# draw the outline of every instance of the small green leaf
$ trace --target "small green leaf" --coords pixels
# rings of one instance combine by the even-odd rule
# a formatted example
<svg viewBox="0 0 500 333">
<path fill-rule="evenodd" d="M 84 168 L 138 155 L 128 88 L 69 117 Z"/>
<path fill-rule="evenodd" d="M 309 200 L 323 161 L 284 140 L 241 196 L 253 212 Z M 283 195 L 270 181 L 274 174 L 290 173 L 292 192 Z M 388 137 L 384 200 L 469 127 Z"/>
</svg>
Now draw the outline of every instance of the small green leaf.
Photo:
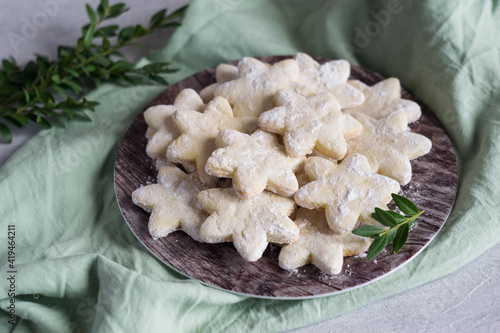
<svg viewBox="0 0 500 333">
<path fill-rule="evenodd" d="M 163 85 L 168 86 L 169 84 L 163 77 L 155 75 L 152 75 L 148 77 L 155 82 Z"/>
<path fill-rule="evenodd" d="M 176 18 L 184 16 L 184 15 L 186 11 L 189 6 L 190 5 L 186 5 L 178 9 L 172 13 L 168 15 L 166 19 L 168 20 L 172 20 Z"/>
<path fill-rule="evenodd" d="M 389 228 L 391 229 L 387 230 L 386 238 L 386 242 L 384 247 L 391 243 L 394 240 L 397 233 L 398 228 Z"/>
<path fill-rule="evenodd" d="M 10 129 L 5 124 L 1 123 L 0 124 L 0 134 L 3 138 L 5 142 L 10 143 L 12 142 L 12 133 Z"/>
<path fill-rule="evenodd" d="M 398 253 L 402 247 L 403 247 L 407 240 L 409 235 L 409 225 L 408 223 L 404 223 L 398 228 L 397 233 L 393 241 L 393 253 Z"/>
<path fill-rule="evenodd" d="M 24 98 L 25 96 L 25 102 L 28 103 L 30 102 L 30 96 L 27 90 L 23 88 Z"/>
<path fill-rule="evenodd" d="M 134 66 L 133 64 L 127 61 L 126 61 L 121 60 L 114 63 L 109 70 L 112 72 L 124 72 L 129 70 L 133 68 Z"/>
<path fill-rule="evenodd" d="M 387 213 L 387 211 L 385 211 L 377 207 L 375 209 L 375 213 L 372 213 L 372 217 L 384 225 L 389 227 L 393 227 L 397 225 L 396 221 L 391 214 Z"/>
<path fill-rule="evenodd" d="M 406 220 L 406 217 L 396 212 L 392 211 L 385 211 L 388 213 L 393 217 L 397 224 L 398 224 Z"/>
<path fill-rule="evenodd" d="M 138 84 L 137 81 L 136 81 L 132 78 L 126 75 L 121 75 L 121 77 L 124 81 L 133 86 L 136 86 Z"/>
<path fill-rule="evenodd" d="M 99 105 L 101 103 L 94 101 L 89 101 L 85 99 L 83 99 L 83 106 L 92 111 L 93 112 L 95 112 L 95 107 Z"/>
<path fill-rule="evenodd" d="M 97 52 L 91 51 L 90 53 L 96 60 L 96 62 L 103 64 L 104 66 L 108 66 L 113 62 L 107 58 L 103 55 Z"/>
<path fill-rule="evenodd" d="M 401 196 L 394 193 L 393 192 L 392 197 L 394 201 L 400 210 L 404 213 L 408 215 L 415 215 L 419 213 L 418 207 L 411 201 L 408 199 L 402 196 Z"/>
<path fill-rule="evenodd" d="M 11 73 L 16 70 L 16 66 L 8 60 L 7 59 L 3 59 L 5 60 L 2 60 L 2 64 L 5 71 L 10 74 Z"/>
<path fill-rule="evenodd" d="M 110 73 L 103 68 L 101 67 L 96 67 L 96 68 L 95 72 L 103 78 L 105 79 L 109 79 L 110 75 Z"/>
<path fill-rule="evenodd" d="M 86 6 L 87 13 L 89 17 L 90 21 L 90 24 L 95 26 L 97 23 L 97 17 L 91 6 L 88 3 Z"/>
<path fill-rule="evenodd" d="M 108 19 L 120 16 L 120 15 L 129 10 L 124 3 L 119 3 L 115 5 L 114 5 L 109 8 L 109 12 L 106 18 L 107 19 Z"/>
<path fill-rule="evenodd" d="M 77 52 L 80 52 L 80 50 L 85 48 L 84 43 L 84 37 L 83 37 L 79 39 L 78 39 L 77 44 L 77 48 L 79 51 Z"/>
<path fill-rule="evenodd" d="M 75 55 L 75 56 L 80 62 L 85 63 L 86 63 L 88 59 L 83 55 L 79 53 L 78 53 L 76 54 Z M 92 53 L 91 51 L 90 53 Z"/>
<path fill-rule="evenodd" d="M 29 121 L 28 117 L 24 116 L 26 115 L 18 114 L 12 114 L 9 116 L 15 119 L 20 123 L 25 126 L 28 125 Z"/>
<path fill-rule="evenodd" d="M 42 126 L 46 128 L 51 128 L 51 124 L 44 118 L 39 115 L 36 118 L 36 122 Z"/>
<path fill-rule="evenodd" d="M 371 260 L 381 252 L 385 248 L 387 239 L 386 236 L 376 238 L 370 246 L 367 255 L 366 261 L 370 261 Z"/>
<path fill-rule="evenodd" d="M 74 113 L 72 109 L 68 108 L 63 108 L 63 112 L 71 119 L 74 117 Z"/>
<path fill-rule="evenodd" d="M 162 29 L 173 28 L 178 27 L 182 25 L 180 22 L 171 22 L 164 24 L 160 26 Z"/>
<path fill-rule="evenodd" d="M 135 29 L 134 30 L 134 37 L 142 37 L 146 35 L 147 34 L 147 30 L 143 27 L 140 25 L 136 25 Z"/>
<path fill-rule="evenodd" d="M 64 89 L 59 86 L 53 86 L 53 90 L 57 92 L 60 97 L 65 98 L 67 97 L 65 92 Z"/>
<path fill-rule="evenodd" d="M 23 124 L 22 124 L 18 121 L 10 116 L 6 116 L 8 117 L 3 118 L 15 126 L 19 128 L 22 128 L 23 126 Z"/>
<path fill-rule="evenodd" d="M 76 71 L 72 69 L 67 69 L 68 73 L 73 77 L 79 77 L 80 74 Z"/>
<path fill-rule="evenodd" d="M 41 72 L 43 76 L 44 75 L 45 75 L 47 71 L 50 66 L 50 62 L 48 58 L 42 55 L 38 55 L 37 53 L 36 58 L 36 60 L 40 74 Z"/>
<path fill-rule="evenodd" d="M 102 46 L 104 50 L 108 50 L 110 48 L 111 44 L 108 38 L 107 37 L 103 37 L 102 44 Z"/>
<path fill-rule="evenodd" d="M 164 9 L 153 15 L 150 21 L 150 27 L 156 27 L 160 25 L 165 17 L 166 13 L 166 9 Z"/>
<path fill-rule="evenodd" d="M 107 0 L 102 0 L 100 4 L 97 9 L 97 12 L 100 20 L 102 20 L 105 18 L 105 14 L 106 12 L 109 8 L 109 4 Z"/>
<path fill-rule="evenodd" d="M 83 40 L 83 46 L 86 48 L 90 47 L 92 44 L 92 43 L 94 36 L 93 25 L 92 25 L 87 29 L 85 30 Z"/>
<path fill-rule="evenodd" d="M 73 81 L 67 81 L 63 83 L 65 85 L 72 91 L 76 94 L 79 95 L 83 90 L 81 84 L 78 83 Z"/>
<path fill-rule="evenodd" d="M 116 36 L 116 32 L 119 28 L 119 26 L 117 25 L 109 25 L 111 26 L 107 26 L 99 28 L 95 33 L 96 36 L 103 37 L 111 37 Z"/>
<path fill-rule="evenodd" d="M 121 30 L 118 35 L 118 43 L 121 44 L 122 44 L 131 40 L 134 34 L 135 29 L 132 27 L 128 27 Z"/>
<path fill-rule="evenodd" d="M 363 226 L 356 229 L 352 230 L 352 233 L 360 236 L 373 238 L 378 237 L 381 233 L 385 231 L 386 230 L 376 226 Z"/>
<path fill-rule="evenodd" d="M 31 61 L 26 65 L 26 66 L 23 71 L 24 79 L 24 85 L 27 86 L 31 86 L 38 78 L 39 73 L 38 66 L 35 62 Z"/>
<path fill-rule="evenodd" d="M 53 82 L 57 83 L 55 84 L 59 84 L 61 83 L 60 76 L 57 74 L 53 74 L 51 78 Z"/>
<path fill-rule="evenodd" d="M 102 85 L 102 81 L 98 78 L 96 77 L 92 77 L 90 78 L 94 84 L 97 88 L 101 86 Z"/>
</svg>

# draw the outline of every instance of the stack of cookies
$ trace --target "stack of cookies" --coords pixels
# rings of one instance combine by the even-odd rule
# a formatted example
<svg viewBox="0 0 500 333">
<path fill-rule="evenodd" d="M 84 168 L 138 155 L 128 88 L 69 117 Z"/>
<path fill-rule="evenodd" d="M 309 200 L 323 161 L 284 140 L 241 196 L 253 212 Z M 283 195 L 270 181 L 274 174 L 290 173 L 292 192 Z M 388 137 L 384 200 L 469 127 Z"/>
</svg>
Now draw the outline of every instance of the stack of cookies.
<svg viewBox="0 0 500 333">
<path fill-rule="evenodd" d="M 156 239 L 180 229 L 198 242 L 231 242 L 244 259 L 254 262 L 261 257 L 269 243 L 280 244 L 279 266 L 290 271 L 311 262 L 326 274 L 338 274 L 342 271 L 343 257 L 366 252 L 372 240 L 352 234 L 352 230 L 361 224 L 382 226 L 370 216 L 376 207 L 386 210 L 392 193 L 399 193 L 401 185 L 408 184 L 412 175 L 410 160 L 429 153 L 432 141 L 423 136 L 409 131 L 407 124 L 420 119 L 420 105 L 401 98 L 400 82 L 392 77 L 370 87 L 359 81 L 350 81 L 350 64 L 342 59 L 321 64 L 306 54 L 298 53 L 295 57 L 271 65 L 252 58 L 243 58 L 237 65 L 221 64 L 216 69 L 216 82 L 197 93 L 191 89 L 181 90 L 173 105 L 158 105 L 145 110 L 144 117 L 149 127 L 146 133 L 148 139 L 147 154 L 154 159 L 159 170 L 156 184 L 146 185 L 135 190 L 132 195 L 134 203 L 151 213 L 148 225 L 151 236 Z"/>
</svg>

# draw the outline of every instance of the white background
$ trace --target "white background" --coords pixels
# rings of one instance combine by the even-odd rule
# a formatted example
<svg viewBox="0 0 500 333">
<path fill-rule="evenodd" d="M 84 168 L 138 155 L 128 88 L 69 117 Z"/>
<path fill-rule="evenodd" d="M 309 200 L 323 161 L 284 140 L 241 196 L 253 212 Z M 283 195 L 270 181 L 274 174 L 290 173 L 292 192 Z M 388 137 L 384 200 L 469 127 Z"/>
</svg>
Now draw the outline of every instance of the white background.
<svg viewBox="0 0 500 333">
<path fill-rule="evenodd" d="M 425 285 L 369 305 L 319 324 L 296 330 L 293 332 L 488 332 L 500 332 L 500 243 L 475 261 L 466 265 L 453 274 Z M 84 5 L 89 2 L 95 9 L 99 0 L 0 0 L 0 59 L 6 58 L 11 55 L 22 65 L 32 58 L 33 52 L 55 57 L 57 46 L 63 44 L 72 45 L 79 36 L 81 27 L 87 23 L 87 19 Z M 127 0 L 127 5 L 132 9 L 117 20 L 119 25 L 147 24 L 152 14 L 165 7 L 173 10 L 188 2 L 187 0 L 153 0 L 147 1 Z M 13 152 L 38 131 L 38 127 L 33 125 L 28 128 L 14 131 L 14 141 L 11 145 L 0 144 L 0 167 L 6 162 Z M 148 39 L 144 42 L 155 48 L 160 47 L 168 34 L 164 33 Z M 144 53 L 135 49 L 126 52 L 131 60 L 138 60 Z"/>
</svg>

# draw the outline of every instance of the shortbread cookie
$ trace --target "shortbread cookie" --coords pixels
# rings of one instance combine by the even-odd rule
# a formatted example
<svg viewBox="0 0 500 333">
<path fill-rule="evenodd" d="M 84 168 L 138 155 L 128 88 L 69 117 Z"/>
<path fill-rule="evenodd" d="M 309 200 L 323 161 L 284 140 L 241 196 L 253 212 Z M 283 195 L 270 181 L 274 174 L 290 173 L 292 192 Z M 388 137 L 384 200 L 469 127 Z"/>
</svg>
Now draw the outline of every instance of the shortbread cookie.
<svg viewBox="0 0 500 333">
<path fill-rule="evenodd" d="M 165 157 L 166 152 L 168 145 L 180 135 L 180 134 L 173 122 L 172 115 L 178 110 L 188 109 L 186 110 L 201 111 L 204 107 L 204 103 L 196 92 L 192 89 L 183 89 L 178 95 L 175 100 L 173 105 L 159 105 L 148 108 L 144 113 L 145 122 L 149 125 L 146 136 L 147 136 L 149 140 L 146 148 L 146 152 L 151 158 L 160 159 Z"/>
<path fill-rule="evenodd" d="M 300 230 L 299 239 L 292 244 L 283 246 L 279 255 L 279 264 L 282 269 L 292 270 L 307 264 L 311 263 L 316 266 L 325 273 L 331 275 L 340 273 L 343 265 L 343 257 L 348 256 L 356 255 L 367 251 L 371 243 L 370 238 L 363 237 L 348 233 L 344 235 L 338 235 L 334 234 L 328 225 L 324 212 L 322 211 L 298 208 L 295 222 Z"/>
<path fill-rule="evenodd" d="M 214 96 L 221 96 L 227 99 L 233 108 L 234 115 L 239 117 L 244 116 L 258 117 L 261 113 L 274 107 L 273 100 L 273 96 L 278 90 L 289 88 L 292 83 L 297 80 L 299 69 L 295 60 L 289 59 L 278 62 L 270 66 L 254 58 L 245 57 L 238 64 L 238 78 L 224 83 L 215 89 Z"/>
<path fill-rule="evenodd" d="M 296 87 L 297 92 L 307 96 L 324 92 L 328 92 L 336 98 L 343 108 L 351 108 L 361 104 L 365 98 L 362 92 L 352 85 L 349 85 L 347 81 L 350 75 L 350 64 L 344 60 L 336 60 L 327 62 L 321 65 L 309 55 L 302 53 L 297 53 L 294 58 L 298 64 L 300 72 L 298 81 L 299 83 Z"/>
<path fill-rule="evenodd" d="M 283 135 L 284 146 L 288 155 L 296 157 L 304 156 L 315 150 L 321 154 L 337 160 L 344 158 L 347 148 L 346 140 L 358 136 L 362 128 L 362 124 L 349 115 L 342 113 L 340 105 L 330 93 L 322 93 L 308 97 L 301 96 L 291 91 L 279 90 L 275 96 L 276 107 L 261 114 L 258 121 L 258 126 L 265 130 Z"/>
<path fill-rule="evenodd" d="M 418 120 L 421 116 L 421 110 L 418 104 L 409 100 L 401 99 L 401 88 L 399 80 L 395 78 L 388 78 L 370 87 L 360 81 L 356 80 L 349 81 L 350 85 L 358 89 L 364 93 L 365 97 L 364 103 L 347 111 L 348 113 L 352 115 L 361 113 L 366 114 L 376 119 L 382 118 L 394 112 L 400 111 L 403 112 L 407 115 L 409 124 Z"/>
<path fill-rule="evenodd" d="M 221 84 L 238 78 L 238 67 L 230 64 L 221 64 L 216 67 L 215 76 L 216 82 L 202 89 L 199 94 L 205 103 L 207 103 L 215 97 L 214 92 Z"/>
<path fill-rule="evenodd" d="M 217 139 L 217 145 L 219 149 L 215 150 L 207 161 L 205 169 L 208 174 L 220 177 L 232 178 L 235 187 L 241 197 L 246 198 L 253 198 L 266 189 L 286 197 L 292 197 L 298 188 L 298 183 L 293 171 L 299 170 L 304 159 L 288 157 L 284 151 L 283 146 L 279 145 L 275 134 L 259 130 L 251 135 L 241 133 L 234 130 L 226 129 L 219 132 Z"/>
<path fill-rule="evenodd" d="M 248 261 L 256 261 L 261 257 L 269 242 L 281 244 L 288 244 L 297 240 L 299 233 L 299 229 L 292 220 L 287 217 L 295 210 L 295 203 L 293 199 L 287 198 L 265 191 L 251 199 L 240 199 L 233 189 L 218 189 L 214 188 L 199 192 L 198 199 L 200 204 L 210 216 L 204 221 L 200 229 L 200 233 L 206 241 L 213 243 L 232 241 L 238 252 Z"/>
<path fill-rule="evenodd" d="M 400 189 L 399 183 L 392 179 L 372 172 L 369 163 L 365 156 L 358 154 L 347 155 L 340 165 L 320 157 L 311 157 L 307 159 L 304 168 L 309 178 L 313 180 L 299 189 L 294 197 L 298 205 L 310 209 L 326 210 L 326 216 L 329 226 L 335 234 L 344 234 L 350 232 L 359 221 L 367 220 L 376 207 L 387 209 L 386 204 L 391 201 L 391 193 L 398 193 Z"/>
<path fill-rule="evenodd" d="M 151 213 L 148 224 L 149 232 L 154 239 L 164 237 L 176 230 L 181 230 L 185 232 L 194 239 L 199 241 L 203 241 L 199 234 L 199 229 L 202 223 L 208 215 L 198 206 L 197 195 L 201 190 L 205 190 L 207 186 L 201 183 L 196 173 L 187 174 L 175 166 L 164 166 L 159 170 L 158 177 L 158 183 L 141 187 L 135 190 L 132 194 L 132 201 L 138 206 Z"/>
<path fill-rule="evenodd" d="M 253 117 L 233 117 L 233 113 L 228 101 L 221 97 L 216 97 L 209 102 L 203 113 L 192 110 L 179 110 L 174 114 L 173 118 L 175 125 L 182 134 L 168 146 L 167 157 L 169 161 L 180 163 L 196 163 L 199 175 L 202 182 L 207 183 L 213 183 L 217 181 L 217 177 L 211 176 L 206 173 L 204 169 L 207 159 L 216 148 L 216 137 L 220 130 L 225 129 L 232 129 L 247 133 L 252 133 L 257 127 L 256 123 L 257 119 Z"/>
<path fill-rule="evenodd" d="M 363 129 L 358 137 L 348 141 L 348 154 L 357 153 L 365 155 L 369 162 L 372 171 L 392 178 L 398 181 L 401 185 L 405 185 L 411 180 L 412 172 L 410 160 L 426 154 L 430 151 L 432 144 L 430 140 L 424 136 L 407 131 L 407 118 L 405 113 L 400 112 L 396 112 L 378 120 L 372 118 L 365 114 L 358 114 L 354 116 L 363 124 Z"/>
</svg>

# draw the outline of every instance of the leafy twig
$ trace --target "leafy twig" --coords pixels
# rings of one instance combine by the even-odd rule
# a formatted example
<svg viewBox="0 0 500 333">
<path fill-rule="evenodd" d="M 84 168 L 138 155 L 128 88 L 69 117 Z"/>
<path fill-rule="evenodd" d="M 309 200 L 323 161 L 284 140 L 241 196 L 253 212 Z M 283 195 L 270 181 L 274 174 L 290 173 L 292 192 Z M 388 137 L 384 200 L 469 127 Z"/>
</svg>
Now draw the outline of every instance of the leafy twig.
<svg viewBox="0 0 500 333">
<path fill-rule="evenodd" d="M 375 208 L 375 212 L 370 215 L 389 229 L 386 229 L 375 226 L 362 226 L 352 231 L 352 233 L 360 236 L 373 238 L 374 240 L 368 251 L 366 260 L 369 261 L 379 254 L 384 248 L 392 242 L 393 244 L 393 253 L 398 253 L 408 239 L 410 227 L 420 215 L 424 213 L 424 210 L 420 211 L 414 203 L 408 199 L 402 196 L 393 193 L 392 197 L 397 206 L 405 215 L 392 211 Z"/>
<path fill-rule="evenodd" d="M 165 9 L 153 15 L 147 27 L 139 26 L 121 28 L 117 25 L 101 26 L 105 21 L 119 16 L 129 10 L 124 3 L 109 5 L 108 0 L 102 0 L 96 11 L 86 4 L 86 8 L 90 23 L 82 28 L 82 34 L 75 47 L 59 46 L 57 59 L 53 61 L 39 54 L 22 69 L 13 58 L 2 60 L 3 68 L 0 72 L 0 121 L 0 135 L 7 142 L 12 142 L 12 133 L 6 122 L 21 128 L 32 121 L 46 127 L 51 127 L 48 116 L 53 118 L 65 115 L 70 118 L 86 109 L 94 111 L 98 103 L 84 98 L 85 93 L 110 79 L 119 80 L 135 86 L 138 78 L 146 78 L 156 83 L 165 85 L 169 84 L 160 74 L 176 72 L 165 62 L 155 63 L 138 68 L 126 60 L 119 50 L 125 46 L 132 45 L 138 39 L 164 29 L 176 27 L 180 25 L 177 19 L 183 16 L 186 6 L 168 15 Z"/>
</svg>

